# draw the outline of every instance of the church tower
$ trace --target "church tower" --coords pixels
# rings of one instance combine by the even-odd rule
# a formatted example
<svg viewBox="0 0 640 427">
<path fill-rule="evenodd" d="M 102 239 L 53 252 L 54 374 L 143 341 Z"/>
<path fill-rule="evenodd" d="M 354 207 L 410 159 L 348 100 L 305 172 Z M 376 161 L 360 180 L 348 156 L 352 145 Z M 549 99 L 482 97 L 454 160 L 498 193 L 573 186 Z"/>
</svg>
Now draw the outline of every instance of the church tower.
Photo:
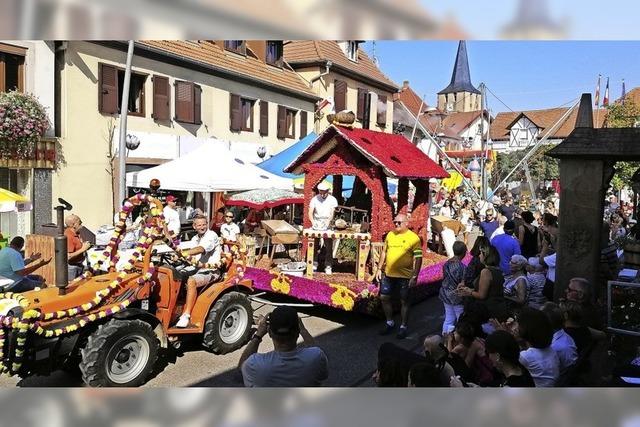
<svg viewBox="0 0 640 427">
<path fill-rule="evenodd" d="M 471 81 L 467 54 L 466 43 L 463 39 L 459 43 L 450 84 L 444 89 L 438 93 L 438 109 L 449 113 L 458 112 L 480 111 L 482 107 L 480 90 L 474 87 Z"/>
</svg>

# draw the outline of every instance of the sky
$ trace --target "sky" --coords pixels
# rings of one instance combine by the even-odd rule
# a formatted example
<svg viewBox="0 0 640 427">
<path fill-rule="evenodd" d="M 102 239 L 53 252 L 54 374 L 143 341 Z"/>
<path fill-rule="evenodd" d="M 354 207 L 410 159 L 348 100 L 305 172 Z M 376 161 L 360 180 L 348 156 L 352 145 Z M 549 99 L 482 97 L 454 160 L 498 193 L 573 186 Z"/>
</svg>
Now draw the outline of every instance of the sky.
<svg viewBox="0 0 640 427">
<path fill-rule="evenodd" d="M 640 10 L 640 4 L 635 0 L 610 0 L 606 2 L 599 0 L 490 0 L 485 2 L 465 0 L 418 0 L 434 18 L 452 17 L 469 34 L 469 38 L 480 39 L 497 39 L 502 28 L 512 21 L 517 12 L 520 1 L 532 3 L 536 8 L 546 10 L 546 15 L 554 22 L 564 27 L 567 38 L 585 40 L 601 39 L 620 40 L 638 38 L 639 32 L 637 17 Z"/>
<path fill-rule="evenodd" d="M 604 93 L 607 75 L 610 79 L 610 100 L 621 96 L 621 81 L 624 77 L 627 92 L 640 84 L 640 41 L 466 41 L 472 82 L 477 88 L 482 81 L 487 86 L 487 107 L 493 112 L 527 110 L 568 106 L 584 92 L 595 92 L 598 74 L 602 74 L 601 97 Z M 407 79 L 417 95 L 426 96 L 427 105 L 435 105 L 437 93 L 449 84 L 458 45 L 458 41 L 425 41 L 376 41 L 375 53 L 382 71 L 400 86 Z M 372 42 L 367 42 L 363 48 L 371 55 L 375 46 Z"/>
</svg>

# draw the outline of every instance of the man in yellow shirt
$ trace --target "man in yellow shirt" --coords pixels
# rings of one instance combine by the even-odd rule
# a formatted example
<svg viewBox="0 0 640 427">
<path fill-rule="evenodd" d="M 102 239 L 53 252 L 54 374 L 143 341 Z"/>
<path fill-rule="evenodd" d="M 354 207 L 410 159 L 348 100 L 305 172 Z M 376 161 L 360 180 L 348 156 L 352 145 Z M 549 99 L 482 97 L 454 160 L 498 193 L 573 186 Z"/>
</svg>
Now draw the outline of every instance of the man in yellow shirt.
<svg viewBox="0 0 640 427">
<path fill-rule="evenodd" d="M 401 325 L 396 338 L 401 339 L 406 338 L 409 306 L 408 297 L 409 287 L 415 286 L 422 262 L 421 238 L 416 234 L 407 228 L 409 218 L 404 214 L 398 214 L 394 220 L 395 228 L 388 233 L 385 239 L 381 257 L 375 277 L 380 285 L 380 297 L 386 320 L 385 328 L 381 331 L 381 335 L 386 335 L 392 332 L 394 328 L 393 314 L 391 296 L 395 289 L 399 289 L 401 304 Z M 384 267 L 384 276 L 381 274 Z"/>
</svg>

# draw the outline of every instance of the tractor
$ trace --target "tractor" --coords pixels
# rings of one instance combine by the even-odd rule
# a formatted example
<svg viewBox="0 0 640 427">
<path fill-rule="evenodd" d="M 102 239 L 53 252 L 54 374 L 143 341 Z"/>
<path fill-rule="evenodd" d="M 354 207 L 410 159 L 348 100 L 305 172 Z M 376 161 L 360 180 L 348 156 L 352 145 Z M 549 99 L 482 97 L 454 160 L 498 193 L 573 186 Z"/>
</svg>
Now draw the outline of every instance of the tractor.
<svg viewBox="0 0 640 427">
<path fill-rule="evenodd" d="M 233 243 L 218 263 L 203 265 L 181 254 L 174 236 L 167 230 L 162 213 L 162 203 L 148 195 L 138 194 L 125 203 L 120 213 L 120 220 L 96 270 L 67 283 L 66 264 L 66 242 L 62 236 L 63 211 L 71 207 L 65 201 L 58 209 L 59 234 L 56 238 L 56 258 L 61 257 L 64 262 L 56 263 L 56 285 L 20 294 L 0 293 L 0 372 L 21 376 L 46 375 L 62 367 L 79 368 L 82 379 L 88 386 L 116 386 L 129 387 L 143 385 L 154 368 L 160 348 L 179 347 L 184 338 L 195 335 L 201 336 L 204 347 L 213 353 L 224 354 L 240 348 L 248 341 L 253 321 L 253 312 L 248 296 L 252 291 L 251 282 L 243 279 L 245 252 Z M 125 220 L 132 207 L 146 202 L 151 207 L 145 221 L 145 227 L 130 258 L 123 266 L 118 267 L 118 243 L 126 227 Z M 200 268 L 216 269 L 221 272 L 219 280 L 200 289 L 191 317 L 191 323 L 185 328 L 174 327 L 185 303 L 186 280 Z"/>
</svg>

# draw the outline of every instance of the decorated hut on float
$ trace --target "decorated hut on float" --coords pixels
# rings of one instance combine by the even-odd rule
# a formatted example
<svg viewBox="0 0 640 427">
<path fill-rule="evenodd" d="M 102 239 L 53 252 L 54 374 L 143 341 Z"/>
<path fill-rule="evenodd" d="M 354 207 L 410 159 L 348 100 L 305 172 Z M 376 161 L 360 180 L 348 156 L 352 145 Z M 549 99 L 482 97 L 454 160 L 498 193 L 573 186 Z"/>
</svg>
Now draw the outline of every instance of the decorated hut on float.
<svg viewBox="0 0 640 427">
<path fill-rule="evenodd" d="M 394 228 L 393 219 L 397 213 L 410 213 L 409 227 L 421 237 L 425 254 L 427 242 L 427 224 L 429 213 L 429 178 L 447 178 L 448 173 L 403 136 L 340 125 L 333 123 L 313 142 L 285 168 L 285 172 L 305 175 L 304 200 L 304 224 L 303 234 L 307 251 L 306 272 L 303 277 L 284 274 L 270 266 L 262 268 L 248 268 L 246 277 L 253 280 L 256 289 L 286 294 L 306 301 L 328 305 L 350 311 L 362 300 L 370 307 L 369 302 L 377 303 L 377 287 L 371 284 L 367 272 L 367 261 L 372 243 L 380 248 L 386 233 Z M 308 213 L 309 205 L 318 184 L 331 175 L 333 179 L 333 194 L 339 205 L 348 205 L 368 209 L 370 221 L 368 229 L 333 230 L 321 231 L 313 230 Z M 313 271 L 313 242 L 316 237 L 358 240 L 355 272 L 327 274 Z M 442 262 L 447 259 L 434 254 L 434 258 L 426 258 L 419 280 L 419 285 L 436 285 L 441 280 Z M 343 200 L 342 182 L 344 176 L 355 176 L 351 200 Z M 387 178 L 398 179 L 397 206 L 388 193 Z M 415 188 L 415 193 L 410 203 L 410 182 Z"/>
</svg>

